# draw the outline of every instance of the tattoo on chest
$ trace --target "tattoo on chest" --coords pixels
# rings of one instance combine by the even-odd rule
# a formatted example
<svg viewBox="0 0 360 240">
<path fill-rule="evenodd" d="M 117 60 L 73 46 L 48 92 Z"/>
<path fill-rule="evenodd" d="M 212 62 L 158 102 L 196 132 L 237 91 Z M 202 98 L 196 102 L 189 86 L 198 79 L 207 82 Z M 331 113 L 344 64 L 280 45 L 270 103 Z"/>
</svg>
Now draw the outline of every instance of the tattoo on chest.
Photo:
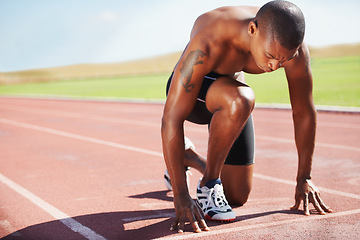
<svg viewBox="0 0 360 240">
<path fill-rule="evenodd" d="M 197 50 L 190 52 L 184 61 L 183 64 L 182 68 L 180 69 L 181 77 L 180 81 L 185 90 L 185 92 L 189 93 L 195 86 L 194 84 L 190 84 L 194 70 L 194 66 L 199 64 L 203 64 L 203 61 L 199 60 L 200 57 L 204 57 L 206 54 L 202 51 L 198 49 Z"/>
</svg>

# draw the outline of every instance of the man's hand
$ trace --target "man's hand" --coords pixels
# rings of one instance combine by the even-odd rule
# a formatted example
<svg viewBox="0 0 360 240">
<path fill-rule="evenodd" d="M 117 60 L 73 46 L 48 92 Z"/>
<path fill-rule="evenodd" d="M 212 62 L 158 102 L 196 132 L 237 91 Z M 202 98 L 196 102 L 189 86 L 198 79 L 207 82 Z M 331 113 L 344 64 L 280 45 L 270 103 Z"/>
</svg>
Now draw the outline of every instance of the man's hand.
<svg viewBox="0 0 360 240">
<path fill-rule="evenodd" d="M 305 215 L 309 216 L 310 215 L 309 206 L 309 202 L 312 203 L 317 210 L 321 215 L 325 215 L 327 211 L 329 213 L 333 212 L 329 207 L 325 205 L 320 197 L 320 192 L 312 182 L 310 179 L 307 179 L 303 181 L 298 181 L 296 188 L 295 199 L 295 205 L 290 209 L 299 209 L 300 203 L 302 199 L 304 203 L 304 211 Z"/>
<path fill-rule="evenodd" d="M 199 207 L 190 196 L 188 193 L 186 196 L 174 196 L 174 202 L 176 213 L 176 217 L 174 222 L 171 226 L 170 230 L 176 230 L 180 233 L 184 232 L 184 228 L 186 219 L 189 219 L 194 231 L 198 233 L 202 232 L 201 228 L 205 231 L 209 231 L 210 230 L 206 224 L 203 214 L 202 210 Z"/>
</svg>

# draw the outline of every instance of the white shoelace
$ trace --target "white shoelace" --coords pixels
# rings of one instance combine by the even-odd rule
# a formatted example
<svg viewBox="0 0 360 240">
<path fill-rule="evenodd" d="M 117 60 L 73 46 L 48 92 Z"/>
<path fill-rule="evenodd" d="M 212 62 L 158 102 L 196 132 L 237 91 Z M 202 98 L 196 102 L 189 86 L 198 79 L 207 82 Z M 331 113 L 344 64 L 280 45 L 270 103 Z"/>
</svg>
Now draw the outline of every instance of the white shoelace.
<svg viewBox="0 0 360 240">
<path fill-rule="evenodd" d="M 223 194 L 223 189 L 222 185 L 216 184 L 213 189 L 212 187 L 210 190 L 209 196 L 208 194 L 207 204 L 205 209 L 208 209 L 209 206 L 212 201 L 212 195 L 213 197 L 215 206 L 221 209 L 221 208 L 226 207 L 227 203 L 225 196 Z"/>
</svg>

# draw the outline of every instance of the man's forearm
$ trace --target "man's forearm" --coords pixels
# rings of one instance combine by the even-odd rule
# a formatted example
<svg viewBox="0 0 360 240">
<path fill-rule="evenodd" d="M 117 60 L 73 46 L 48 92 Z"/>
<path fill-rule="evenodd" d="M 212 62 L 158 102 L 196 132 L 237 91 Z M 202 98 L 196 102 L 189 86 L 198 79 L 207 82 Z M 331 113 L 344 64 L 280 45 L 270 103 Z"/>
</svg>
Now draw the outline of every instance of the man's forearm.
<svg viewBox="0 0 360 240">
<path fill-rule="evenodd" d="M 185 167 L 184 162 L 184 133 L 182 124 L 174 124 L 168 123 L 163 121 L 161 130 L 163 146 L 163 152 L 166 165 L 171 178 L 172 186 L 174 194 L 188 193 L 186 181 Z"/>
<path fill-rule="evenodd" d="M 311 179 L 311 175 L 312 161 L 314 150 L 315 143 L 316 123 L 316 113 L 314 109 L 311 113 L 305 115 L 299 116 L 294 115 L 295 140 L 298 153 L 298 168 L 297 179 L 300 180 Z"/>
</svg>

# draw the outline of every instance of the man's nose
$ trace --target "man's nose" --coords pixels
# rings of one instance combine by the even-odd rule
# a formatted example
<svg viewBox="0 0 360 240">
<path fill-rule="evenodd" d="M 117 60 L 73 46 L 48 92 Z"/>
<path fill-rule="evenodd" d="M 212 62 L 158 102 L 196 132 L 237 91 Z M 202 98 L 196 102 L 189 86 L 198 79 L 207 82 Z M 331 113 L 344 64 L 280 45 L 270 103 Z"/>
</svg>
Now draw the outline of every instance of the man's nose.
<svg viewBox="0 0 360 240">
<path fill-rule="evenodd" d="M 273 69 L 271 70 L 276 70 L 281 66 L 281 62 L 278 60 L 273 59 L 271 60 L 270 60 L 268 64 L 269 68 Z"/>
</svg>

